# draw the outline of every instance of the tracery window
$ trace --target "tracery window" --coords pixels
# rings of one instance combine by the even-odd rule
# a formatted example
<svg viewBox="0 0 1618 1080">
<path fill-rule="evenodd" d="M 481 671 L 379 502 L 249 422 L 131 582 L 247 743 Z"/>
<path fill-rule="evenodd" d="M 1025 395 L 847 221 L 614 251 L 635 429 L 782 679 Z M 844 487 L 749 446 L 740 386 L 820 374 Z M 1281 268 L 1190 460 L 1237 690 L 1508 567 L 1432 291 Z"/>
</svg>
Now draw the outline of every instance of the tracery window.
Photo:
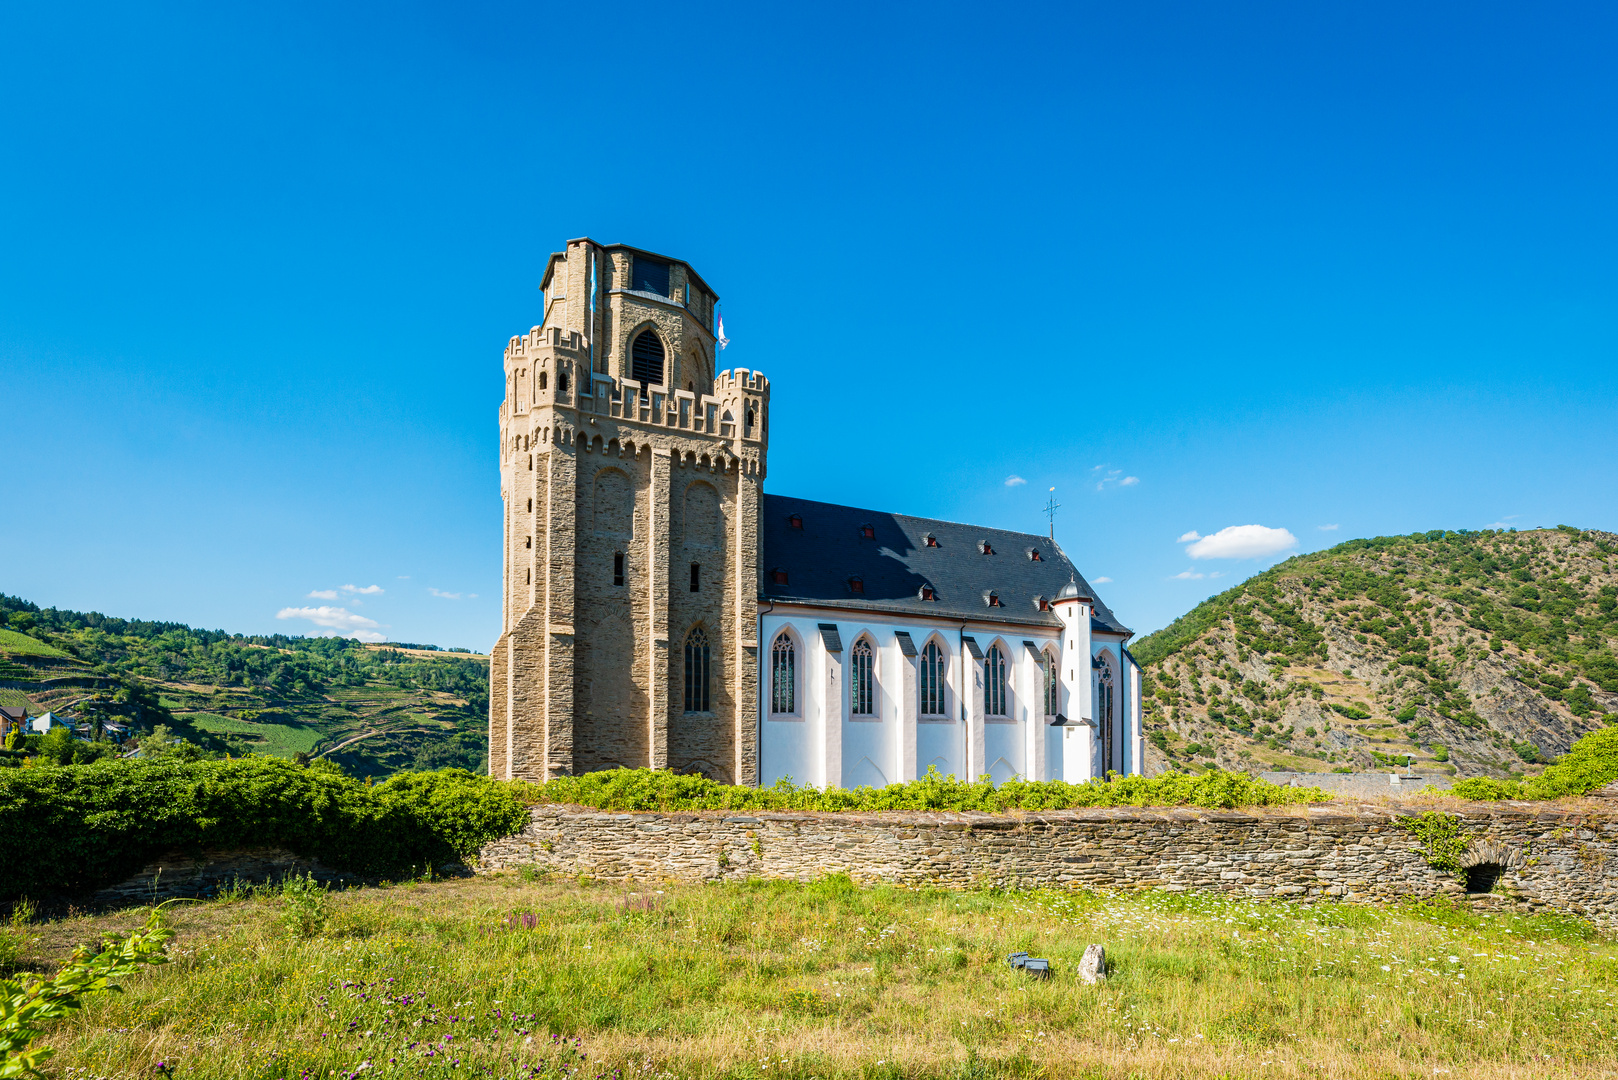
<svg viewBox="0 0 1618 1080">
<path fill-rule="evenodd" d="M 1101 739 L 1102 774 L 1120 767 L 1120 763 L 1114 763 L 1115 748 L 1114 719 L 1114 688 L 1110 657 L 1103 661 L 1096 678 L 1096 717 Z"/>
<path fill-rule="evenodd" d="M 1044 716 L 1053 717 L 1058 714 L 1058 665 L 1054 656 L 1046 651 L 1042 656 L 1041 664 L 1043 679 Z"/>
<path fill-rule="evenodd" d="M 776 638 L 771 655 L 772 687 L 771 712 L 777 714 L 791 714 L 797 712 L 796 697 L 796 667 L 795 646 L 790 636 L 784 632 Z"/>
<path fill-rule="evenodd" d="M 926 716 L 946 716 L 945 692 L 947 671 L 943 654 L 936 641 L 930 641 L 922 652 L 919 676 L 920 714 Z"/>
<path fill-rule="evenodd" d="M 985 660 L 985 706 L 986 716 L 1007 716 L 1007 695 L 1006 688 L 1007 676 L 1005 656 L 996 644 L 990 648 Z"/>
<path fill-rule="evenodd" d="M 855 646 L 852 653 L 853 669 L 850 687 L 851 705 L 851 716 L 876 716 L 876 706 L 874 670 L 874 652 L 868 640 L 862 638 Z"/>
<path fill-rule="evenodd" d="M 710 711 L 710 648 L 708 639 L 701 627 L 691 631 L 686 640 L 685 651 L 684 709 L 686 713 Z"/>
</svg>

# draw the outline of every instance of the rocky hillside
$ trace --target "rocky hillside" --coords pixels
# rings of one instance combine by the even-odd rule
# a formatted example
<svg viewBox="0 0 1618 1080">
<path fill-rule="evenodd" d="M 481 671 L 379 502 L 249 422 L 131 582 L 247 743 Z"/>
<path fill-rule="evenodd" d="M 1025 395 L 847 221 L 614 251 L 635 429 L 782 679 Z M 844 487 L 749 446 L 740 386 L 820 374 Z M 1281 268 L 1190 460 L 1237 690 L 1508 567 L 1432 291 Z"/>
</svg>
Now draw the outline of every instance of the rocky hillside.
<svg viewBox="0 0 1618 1080">
<path fill-rule="evenodd" d="M 1384 767 L 1413 754 L 1417 768 L 1448 770 L 1462 777 L 1533 773 L 1589 731 L 1618 721 L 1618 611 L 1618 535 L 1563 527 L 1554 530 L 1445 532 L 1356 540 L 1287 561 L 1205 602 L 1169 626 L 1140 640 L 1132 651 L 1144 667 L 1149 773 L 1170 768 L 1357 770 Z"/>
</svg>

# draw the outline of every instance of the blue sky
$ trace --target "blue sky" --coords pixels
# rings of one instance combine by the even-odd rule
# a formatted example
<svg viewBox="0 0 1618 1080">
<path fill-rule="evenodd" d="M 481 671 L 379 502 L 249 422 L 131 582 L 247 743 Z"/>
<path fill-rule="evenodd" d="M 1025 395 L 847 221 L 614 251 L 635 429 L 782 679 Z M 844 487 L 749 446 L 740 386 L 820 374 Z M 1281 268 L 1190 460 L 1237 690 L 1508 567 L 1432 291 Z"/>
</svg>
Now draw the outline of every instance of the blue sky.
<svg viewBox="0 0 1618 1080">
<path fill-rule="evenodd" d="M 354 632 L 484 650 L 498 633 L 499 525 L 496 430 L 503 342 L 539 321 L 543 261 L 570 236 L 633 244 L 688 259 L 720 293 L 732 344 L 721 362 L 764 370 L 774 382 L 769 491 L 1040 532 L 1049 487 L 1057 488 L 1057 537 L 1125 621 L 1144 633 L 1281 557 L 1358 536 L 1506 523 L 1617 528 L 1618 81 L 1612 77 L 1618 17 L 1608 4 L 1274 4 L 866 5 L 10 5 L 0 12 L 0 403 L 5 421 L 0 589 L 40 603 L 249 632 Z M 277 613 L 326 607 L 332 627 Z"/>
</svg>

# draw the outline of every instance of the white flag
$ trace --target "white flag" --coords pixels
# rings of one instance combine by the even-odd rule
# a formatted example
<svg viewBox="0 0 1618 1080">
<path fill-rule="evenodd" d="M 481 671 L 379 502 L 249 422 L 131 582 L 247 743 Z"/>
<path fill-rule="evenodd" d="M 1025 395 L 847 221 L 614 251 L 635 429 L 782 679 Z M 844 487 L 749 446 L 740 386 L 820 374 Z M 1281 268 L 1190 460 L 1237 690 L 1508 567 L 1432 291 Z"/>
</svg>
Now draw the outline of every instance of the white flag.
<svg viewBox="0 0 1618 1080">
<path fill-rule="evenodd" d="M 729 341 L 725 334 L 723 316 L 719 315 L 717 321 L 717 328 L 716 339 L 718 346 L 721 350 L 728 346 Z"/>
</svg>

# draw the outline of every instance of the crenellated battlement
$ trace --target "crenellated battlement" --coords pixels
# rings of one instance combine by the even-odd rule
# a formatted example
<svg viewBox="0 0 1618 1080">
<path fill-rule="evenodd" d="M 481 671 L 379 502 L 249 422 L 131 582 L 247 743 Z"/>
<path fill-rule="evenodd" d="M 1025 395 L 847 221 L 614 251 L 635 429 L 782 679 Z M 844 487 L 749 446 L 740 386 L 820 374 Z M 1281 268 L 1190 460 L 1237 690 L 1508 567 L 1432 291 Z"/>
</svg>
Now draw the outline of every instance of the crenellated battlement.
<svg viewBox="0 0 1618 1080">
<path fill-rule="evenodd" d="M 763 373 L 742 368 L 721 371 L 715 380 L 715 396 L 722 396 L 726 390 L 744 390 L 751 391 L 767 396 L 769 392 L 769 381 Z"/>
<path fill-rule="evenodd" d="M 588 343 L 578 331 L 567 331 L 560 327 L 546 327 L 535 326 L 526 334 L 512 336 L 504 349 L 504 361 L 508 367 L 513 363 L 531 359 L 542 351 L 560 352 L 574 357 L 588 351 Z"/>
</svg>

